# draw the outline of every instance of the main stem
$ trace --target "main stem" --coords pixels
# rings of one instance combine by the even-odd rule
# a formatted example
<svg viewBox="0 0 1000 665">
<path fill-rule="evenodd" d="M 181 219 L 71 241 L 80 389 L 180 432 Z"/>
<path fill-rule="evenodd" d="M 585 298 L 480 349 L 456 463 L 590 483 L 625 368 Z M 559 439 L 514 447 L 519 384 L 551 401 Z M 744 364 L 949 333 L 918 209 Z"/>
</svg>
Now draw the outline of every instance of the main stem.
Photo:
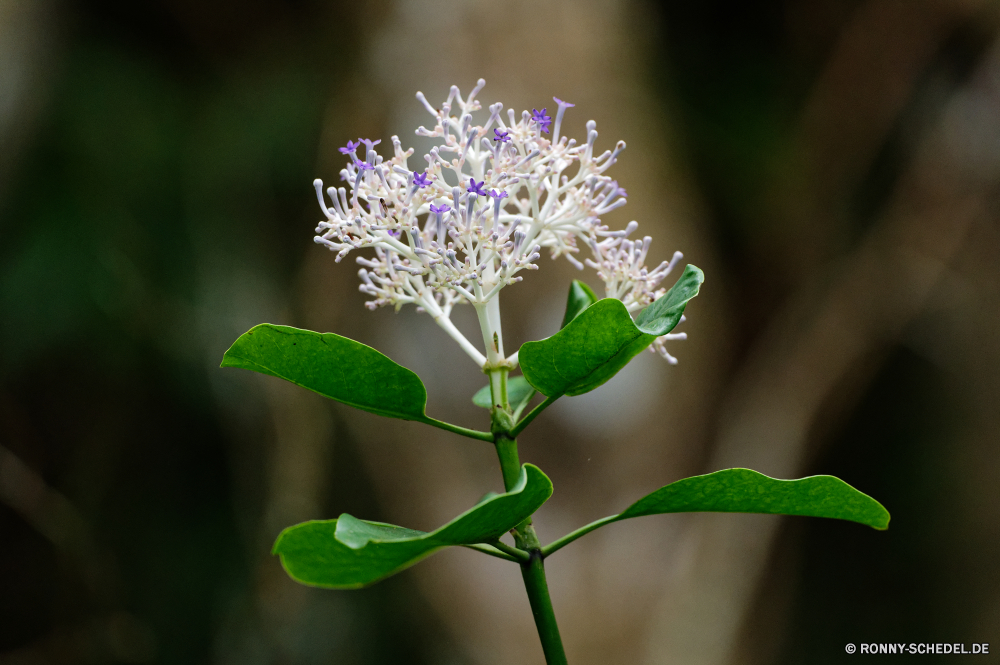
<svg viewBox="0 0 1000 665">
<path fill-rule="evenodd" d="M 539 549 L 533 549 L 530 561 L 521 565 L 522 575 L 546 661 L 550 665 L 567 665 L 567 661 L 550 597 L 546 579 L 542 554 Z"/>
<path fill-rule="evenodd" d="M 521 564 L 521 572 L 545 657 L 547 665 L 568 665 L 550 597 L 544 569 L 544 557 L 530 517 L 513 529 L 513 533 L 517 547 L 530 553 L 530 560 Z M 494 442 L 500 463 L 505 489 L 509 492 L 516 484 L 520 476 L 520 463 L 515 439 L 509 435 L 514 423 L 506 394 L 507 371 L 494 370 L 500 376 L 490 376 L 494 406 L 491 410 Z"/>
</svg>

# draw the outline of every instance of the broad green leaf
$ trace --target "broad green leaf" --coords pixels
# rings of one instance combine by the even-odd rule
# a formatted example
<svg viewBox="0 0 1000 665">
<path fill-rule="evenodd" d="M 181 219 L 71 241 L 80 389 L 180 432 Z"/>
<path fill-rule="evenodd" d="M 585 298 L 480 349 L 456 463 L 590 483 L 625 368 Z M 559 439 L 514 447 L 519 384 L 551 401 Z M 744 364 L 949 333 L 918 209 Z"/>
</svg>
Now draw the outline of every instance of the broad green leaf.
<svg viewBox="0 0 1000 665">
<path fill-rule="evenodd" d="M 524 376 L 535 389 L 547 396 L 583 394 L 605 383 L 657 337 L 671 331 L 679 322 L 688 301 L 697 295 L 704 278 L 701 270 L 688 264 L 678 282 L 663 296 L 640 313 L 637 326 L 622 303 L 614 299 L 602 299 L 586 309 L 555 335 L 544 340 L 524 343 L 519 351 L 519 362 Z"/>
<path fill-rule="evenodd" d="M 733 468 L 683 479 L 667 485 L 637 501 L 620 514 L 607 517 L 580 528 L 543 548 L 543 554 L 548 555 L 601 526 L 626 519 L 649 515 L 686 512 L 728 512 L 774 514 L 831 518 L 852 521 L 881 530 L 887 529 L 890 519 L 888 511 L 877 501 L 834 476 L 822 475 L 793 480 L 778 480 L 749 469 Z"/>
<path fill-rule="evenodd" d="M 284 379 L 342 403 L 380 415 L 424 423 L 477 439 L 492 441 L 492 435 L 437 420 L 426 415 L 426 389 L 417 375 L 368 346 L 333 333 L 321 333 L 273 324 L 260 324 L 241 336 L 224 355 L 221 366 L 243 368 Z"/>
<path fill-rule="evenodd" d="M 426 390 L 418 376 L 371 347 L 333 333 L 321 333 L 273 324 L 260 324 L 241 336 L 225 354 L 221 366 L 247 369 L 281 378 L 335 400 L 376 414 L 408 420 L 425 421 Z"/>
<path fill-rule="evenodd" d="M 586 284 L 579 280 L 573 280 L 570 287 L 564 317 L 560 329 L 565 328 L 569 323 L 586 309 L 595 303 L 598 299 L 591 288 Z"/>
<path fill-rule="evenodd" d="M 836 477 L 827 475 L 813 476 L 795 480 L 774 479 L 753 470 L 736 468 L 683 479 L 670 484 L 642 498 L 619 515 L 618 520 L 647 515 L 683 512 L 737 512 L 822 517 L 854 521 L 881 530 L 888 528 L 890 515 L 880 503 Z"/>
<path fill-rule="evenodd" d="M 525 380 L 523 376 L 508 377 L 507 388 L 508 400 L 512 407 L 515 409 L 525 400 L 534 395 L 535 389 Z M 486 385 L 478 391 L 473 397 L 473 403 L 478 406 L 488 409 L 492 407 L 490 386 Z"/>
<path fill-rule="evenodd" d="M 477 505 L 438 529 L 427 533 L 381 523 L 364 521 L 345 514 L 334 520 L 308 522 L 285 529 L 279 536 L 273 548 L 291 578 L 307 585 L 342 589 L 359 588 L 377 582 L 410 566 L 443 547 L 495 542 L 499 537 L 533 514 L 552 494 L 552 483 L 536 466 L 524 464 L 519 481 L 508 493 L 485 497 Z"/>
<path fill-rule="evenodd" d="M 594 304 L 554 336 L 537 342 L 527 342 L 520 347 L 519 357 L 522 373 L 533 387 L 547 397 L 583 394 L 601 385 L 611 378 L 635 356 L 653 341 L 654 336 L 645 334 L 636 328 L 624 305 L 616 299 L 603 299 Z"/>
</svg>

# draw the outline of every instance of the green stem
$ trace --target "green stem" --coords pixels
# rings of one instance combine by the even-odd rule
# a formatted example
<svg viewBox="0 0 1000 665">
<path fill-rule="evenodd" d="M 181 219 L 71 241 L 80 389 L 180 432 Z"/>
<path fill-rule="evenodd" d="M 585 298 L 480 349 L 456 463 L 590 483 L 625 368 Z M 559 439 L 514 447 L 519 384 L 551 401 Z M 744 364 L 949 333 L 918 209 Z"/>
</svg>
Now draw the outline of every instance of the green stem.
<svg viewBox="0 0 1000 665">
<path fill-rule="evenodd" d="M 472 438 L 480 440 L 493 442 L 494 438 L 492 433 L 471 429 L 427 417 L 423 422 L 438 428 Z"/>
<path fill-rule="evenodd" d="M 512 530 L 517 548 L 504 547 L 503 552 L 513 556 L 528 554 L 528 559 L 521 562 L 521 572 L 543 650 L 548 665 L 568 665 L 547 586 L 541 548 L 529 517 Z M 493 440 L 500 463 L 505 489 L 510 492 L 520 478 L 521 467 L 515 437 L 536 415 L 558 397 L 548 398 L 536 408 L 516 427 L 507 402 L 506 385 L 507 372 L 503 370 L 498 376 L 491 373 L 491 390 L 494 406 L 491 410 Z M 499 548 L 503 543 L 493 543 L 494 547 Z"/>
<path fill-rule="evenodd" d="M 509 493 L 520 478 L 520 464 L 515 437 L 510 434 L 510 430 L 513 424 L 507 394 L 507 370 L 499 368 L 495 368 L 489 371 L 492 403 L 491 414 L 491 439 L 495 445 L 502 472 L 505 490 Z"/>
<path fill-rule="evenodd" d="M 570 543 L 592 531 L 606 524 L 616 521 L 620 515 L 614 515 L 606 517 L 586 525 L 552 542 L 541 549 L 542 557 L 547 557 Z"/>
<path fill-rule="evenodd" d="M 485 554 L 516 563 L 520 563 L 529 555 L 519 550 L 515 550 L 521 552 L 521 556 L 515 556 L 504 552 L 489 544 L 467 544 L 462 546 Z"/>
<path fill-rule="evenodd" d="M 509 408 L 507 389 L 507 381 L 509 369 L 501 368 L 498 370 L 493 370 L 488 373 L 490 381 L 492 404 L 495 406 L 499 405 L 503 408 Z"/>
<path fill-rule="evenodd" d="M 521 414 L 537 393 L 538 391 L 532 390 L 521 402 L 516 408 L 512 415 L 512 419 L 514 420 L 515 424 L 521 416 Z"/>
<path fill-rule="evenodd" d="M 539 550 L 533 550 L 530 561 L 521 565 L 521 572 L 547 664 L 552 665 L 567 665 L 567 660 L 559 632 L 547 585 L 544 567 L 543 558 Z"/>
<path fill-rule="evenodd" d="M 510 556 L 519 563 L 527 563 L 530 559 L 530 554 L 523 550 L 507 545 L 501 541 L 497 541 L 489 545 Z"/>
<path fill-rule="evenodd" d="M 521 469 L 517 447 L 516 440 L 502 436 L 497 436 L 495 440 L 495 444 L 501 468 L 505 490 L 509 493 L 520 479 L 520 473 Z"/>
<path fill-rule="evenodd" d="M 511 437 L 516 438 L 535 417 L 560 397 L 562 395 L 556 395 L 551 397 L 548 397 L 525 416 L 510 432 Z"/>
</svg>

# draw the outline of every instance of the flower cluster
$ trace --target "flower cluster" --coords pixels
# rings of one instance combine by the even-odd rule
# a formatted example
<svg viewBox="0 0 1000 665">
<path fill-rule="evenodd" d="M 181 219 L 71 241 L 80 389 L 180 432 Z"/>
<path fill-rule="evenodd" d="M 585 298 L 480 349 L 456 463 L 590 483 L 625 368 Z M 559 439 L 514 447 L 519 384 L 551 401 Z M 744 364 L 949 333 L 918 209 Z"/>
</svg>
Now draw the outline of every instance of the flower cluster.
<svg viewBox="0 0 1000 665">
<path fill-rule="evenodd" d="M 553 257 L 564 256 L 576 267 L 591 266 L 605 283 L 607 296 L 619 299 L 634 313 L 664 293 L 661 283 L 681 257 L 680 252 L 651 271 L 643 265 L 652 239 L 628 240 L 637 227 L 635 221 L 619 232 L 602 225 L 600 216 L 625 204 L 627 193 L 605 173 L 626 146 L 620 140 L 613 150 L 595 154 L 597 134 L 594 121 L 587 122 L 587 141 L 581 144 L 560 134 L 564 113 L 574 105 L 555 98 L 557 106 L 554 122 L 545 108 L 517 115 L 509 109 L 504 120 L 502 103 L 491 104 L 485 124 L 474 125 L 472 113 L 482 109 L 476 97 L 485 84 L 482 78 L 464 100 L 455 85 L 440 109 L 435 109 L 419 91 L 417 97 L 434 119 L 433 129 L 420 127 L 415 134 L 439 140 L 424 157 L 422 169 L 408 164 L 414 149 L 404 150 L 397 136 L 392 137 L 392 158 L 377 153 L 378 140 L 358 139 L 339 150 L 351 159 L 340 174 L 347 187 L 327 188 L 328 206 L 320 179 L 313 183 L 325 218 L 317 227 L 315 241 L 336 252 L 338 262 L 353 250 L 372 248 L 374 256 L 359 256 L 361 290 L 372 297 L 367 307 L 412 304 L 429 313 L 480 366 L 515 366 L 517 354 L 504 358 L 498 294 L 506 285 L 522 280 L 521 271 L 535 269 L 543 248 Z M 449 319 L 453 306 L 471 302 L 479 316 L 486 352 L 485 356 L 458 331 Z M 671 362 L 676 362 L 665 350 L 663 340 L 684 338 L 682 333 L 660 337 L 652 346 Z M 592 255 L 582 262 L 576 257 L 583 246 Z"/>
</svg>

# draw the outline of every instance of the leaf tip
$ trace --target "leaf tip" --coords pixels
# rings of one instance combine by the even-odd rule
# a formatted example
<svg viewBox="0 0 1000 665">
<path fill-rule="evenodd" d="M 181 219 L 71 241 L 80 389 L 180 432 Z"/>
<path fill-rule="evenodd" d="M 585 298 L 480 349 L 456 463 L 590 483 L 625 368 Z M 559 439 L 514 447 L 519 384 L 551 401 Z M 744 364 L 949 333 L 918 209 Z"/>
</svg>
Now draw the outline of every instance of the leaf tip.
<svg viewBox="0 0 1000 665">
<path fill-rule="evenodd" d="M 295 527 L 287 527 L 280 532 L 273 545 L 271 551 L 272 556 L 280 556 L 282 544 L 288 530 Z"/>
</svg>

